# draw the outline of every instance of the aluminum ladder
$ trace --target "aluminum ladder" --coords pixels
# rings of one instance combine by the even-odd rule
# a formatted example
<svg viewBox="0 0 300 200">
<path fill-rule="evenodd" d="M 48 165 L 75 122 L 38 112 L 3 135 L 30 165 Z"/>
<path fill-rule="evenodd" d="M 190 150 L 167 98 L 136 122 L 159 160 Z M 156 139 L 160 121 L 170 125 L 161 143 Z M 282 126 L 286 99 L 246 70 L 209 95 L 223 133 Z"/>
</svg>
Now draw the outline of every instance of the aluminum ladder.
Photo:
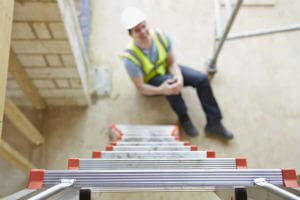
<svg viewBox="0 0 300 200">
<path fill-rule="evenodd" d="M 179 128 L 174 125 L 125 125 L 119 124 L 112 126 L 110 136 L 113 142 L 105 148 L 105 151 L 96 151 L 92 152 L 91 158 L 69 158 L 68 163 L 68 170 L 53 170 L 33 169 L 30 174 L 28 188 L 5 198 L 5 200 L 16 199 L 28 199 L 32 200 L 43 199 L 71 199 L 90 200 L 93 193 L 100 192 L 129 192 L 152 191 L 214 191 L 223 200 L 271 199 L 300 199 L 295 169 L 247 169 L 247 162 L 245 158 L 217 158 L 214 151 L 204 151 L 186 141 L 179 141 Z M 268 190 L 260 190 L 263 188 Z"/>
</svg>

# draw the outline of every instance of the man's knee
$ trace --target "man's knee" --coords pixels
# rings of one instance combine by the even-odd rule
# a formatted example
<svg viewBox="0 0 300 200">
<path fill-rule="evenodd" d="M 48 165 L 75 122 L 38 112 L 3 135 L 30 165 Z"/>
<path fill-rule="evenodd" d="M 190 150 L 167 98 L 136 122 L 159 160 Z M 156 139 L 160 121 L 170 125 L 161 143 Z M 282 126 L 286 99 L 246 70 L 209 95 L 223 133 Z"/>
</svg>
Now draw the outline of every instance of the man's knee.
<svg viewBox="0 0 300 200">
<path fill-rule="evenodd" d="M 196 74 L 195 72 L 193 79 L 194 87 L 200 87 L 209 85 L 210 83 L 207 75 L 203 73 L 199 72 L 197 72 Z"/>
<path fill-rule="evenodd" d="M 208 76 L 206 74 L 202 74 L 202 76 L 201 80 L 202 84 L 206 85 L 210 84 Z"/>
</svg>

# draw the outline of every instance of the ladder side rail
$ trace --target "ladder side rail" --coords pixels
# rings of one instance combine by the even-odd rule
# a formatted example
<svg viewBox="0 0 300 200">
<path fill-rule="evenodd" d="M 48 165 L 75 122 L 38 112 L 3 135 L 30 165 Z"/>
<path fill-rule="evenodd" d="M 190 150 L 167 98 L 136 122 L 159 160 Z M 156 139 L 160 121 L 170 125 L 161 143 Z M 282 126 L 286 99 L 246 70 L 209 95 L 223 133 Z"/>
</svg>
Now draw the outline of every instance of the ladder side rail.
<svg viewBox="0 0 300 200">
<path fill-rule="evenodd" d="M 208 66 L 208 72 L 211 73 L 215 73 L 216 71 L 216 65 L 218 57 L 221 51 L 225 41 L 231 28 L 241 6 L 243 2 L 243 0 L 238 0 L 238 1 L 234 9 L 229 18 L 225 28 L 223 32 L 222 33 L 221 39 L 217 42 L 215 43 L 217 44 L 212 57 L 209 61 Z"/>
<path fill-rule="evenodd" d="M 220 0 L 216 0 L 214 1 L 215 9 L 215 28 L 216 28 L 215 32 L 216 38 L 218 38 L 222 36 L 222 31 L 221 16 L 221 10 L 220 12 L 221 5 Z"/>
<path fill-rule="evenodd" d="M 256 178 L 255 180 L 254 178 L 254 183 L 259 186 L 272 192 L 286 199 L 291 200 L 300 200 L 300 197 L 296 196 L 296 195 L 289 192 L 283 189 L 268 182 L 267 182 L 265 178 Z"/>
<path fill-rule="evenodd" d="M 226 0 L 225 2 L 225 6 L 227 14 L 227 21 L 231 15 L 233 6 L 232 0 Z"/>
<path fill-rule="evenodd" d="M 3 200 L 12 200 L 21 199 L 35 192 L 37 190 L 33 189 L 24 189 L 22 190 L 21 190 L 15 193 L 10 195 L 3 198 Z"/>
<path fill-rule="evenodd" d="M 277 28 L 261 29 L 253 31 L 242 32 L 238 33 L 233 33 L 229 34 L 226 40 L 231 40 L 247 38 L 252 37 L 269 35 L 273 34 L 289 32 L 295 31 L 299 31 L 300 29 L 300 24 L 294 24 L 292 25 L 279 27 Z M 221 38 L 217 38 L 218 41 Z"/>
<path fill-rule="evenodd" d="M 68 188 L 74 184 L 75 180 L 73 179 L 61 179 L 60 181 L 61 183 L 54 186 L 38 194 L 33 197 L 32 197 L 27 200 L 37 200 L 44 199 L 50 197 L 55 194 L 67 188 Z"/>
</svg>

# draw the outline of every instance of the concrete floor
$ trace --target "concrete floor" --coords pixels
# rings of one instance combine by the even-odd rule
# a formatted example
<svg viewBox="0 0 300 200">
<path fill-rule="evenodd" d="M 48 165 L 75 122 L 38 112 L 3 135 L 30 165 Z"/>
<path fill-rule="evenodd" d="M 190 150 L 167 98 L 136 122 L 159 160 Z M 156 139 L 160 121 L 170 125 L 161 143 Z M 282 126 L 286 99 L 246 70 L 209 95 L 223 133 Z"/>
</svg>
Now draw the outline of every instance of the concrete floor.
<svg viewBox="0 0 300 200">
<path fill-rule="evenodd" d="M 102 150 L 109 142 L 108 134 L 109 126 L 114 123 L 141 124 L 171 124 L 176 123 L 176 117 L 163 97 L 144 97 L 137 93 L 118 57 L 128 39 L 127 32 L 122 29 L 119 17 L 121 10 L 130 4 L 140 7 L 147 13 L 150 27 L 158 27 L 170 33 L 174 44 L 174 51 L 177 57 L 177 61 L 203 71 L 205 70 L 205 62 L 212 55 L 214 34 L 214 6 L 212 0 L 166 0 L 162 1 L 154 0 L 94 0 L 93 5 L 90 59 L 92 64 L 111 67 L 112 84 L 113 88 L 109 97 L 102 97 L 89 108 L 68 107 L 60 108 L 51 108 L 40 114 L 40 119 L 32 119 L 41 124 L 40 129 L 46 137 L 46 143 L 40 147 L 33 147 L 29 144 L 22 147 L 27 157 L 42 168 L 53 169 L 67 169 L 67 159 L 71 157 L 91 157 L 92 150 Z M 223 112 L 224 124 L 235 133 L 234 141 L 226 142 L 213 138 L 207 138 L 203 133 L 205 118 L 194 91 L 188 87 L 182 91 L 189 108 L 189 112 L 201 135 L 192 139 L 183 135 L 182 139 L 189 140 L 204 150 L 215 150 L 218 157 L 246 157 L 250 168 L 295 168 L 300 174 L 300 148 L 298 147 L 300 139 L 299 129 L 300 119 L 300 70 L 299 66 L 300 58 L 300 32 L 289 33 L 231 41 L 226 43 L 218 62 L 219 70 L 212 83 L 215 95 Z M 300 1 L 296 0 L 276 0 L 276 5 L 272 7 L 242 7 L 232 31 L 246 31 L 299 23 L 300 17 L 299 9 Z M 190 198 L 205 199 L 216 199 L 215 195 L 210 193 L 201 194 L 197 193 L 185 194 L 179 195 L 175 193 L 171 195 L 164 193 L 150 195 L 143 193 L 139 194 L 103 194 L 100 199 L 165 199 L 169 198 L 183 199 L 185 195 Z M 6 195 L 25 186 L 26 182 L 25 176 L 4 162 L 0 160 L 1 173 L 1 180 L 14 173 L 5 184 L 1 181 L 0 186 L 0 194 Z M 15 132 L 9 123 L 5 123 L 3 138 L 18 138 L 11 133 Z M 18 143 L 25 145 L 27 140 L 20 138 Z"/>
</svg>

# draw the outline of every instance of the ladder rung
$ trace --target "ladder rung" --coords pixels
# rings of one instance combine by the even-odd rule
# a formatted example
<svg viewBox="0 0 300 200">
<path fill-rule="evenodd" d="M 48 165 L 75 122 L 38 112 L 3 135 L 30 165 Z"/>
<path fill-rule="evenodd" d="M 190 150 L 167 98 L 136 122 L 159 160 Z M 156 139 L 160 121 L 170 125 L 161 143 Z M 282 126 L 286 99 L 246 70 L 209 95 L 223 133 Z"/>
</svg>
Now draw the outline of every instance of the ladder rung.
<svg viewBox="0 0 300 200">
<path fill-rule="evenodd" d="M 114 125 L 116 126 L 112 126 L 111 130 L 113 133 L 120 134 L 124 134 L 124 135 L 132 133 L 146 134 L 157 133 L 166 133 L 174 135 L 178 135 L 179 134 L 179 130 L 178 126 L 173 126 L 175 125 L 169 126 L 128 126 Z"/>
<path fill-rule="evenodd" d="M 161 190 L 178 189 L 183 190 L 186 188 L 192 187 L 198 190 L 205 190 L 205 188 L 231 188 L 239 186 L 247 187 L 254 186 L 253 179 L 264 177 L 271 184 L 279 186 L 283 186 L 282 170 L 278 169 L 267 169 L 263 170 L 259 169 L 204 169 L 169 169 L 167 170 L 95 170 L 91 171 L 85 170 L 45 170 L 43 174 L 44 177 L 39 177 L 42 182 L 39 187 L 50 187 L 55 185 L 60 182 L 61 179 L 75 179 L 74 187 L 80 188 L 85 187 L 102 190 L 103 189 L 118 191 L 123 188 L 127 188 L 129 190 L 137 188 L 141 189 L 156 188 Z M 32 173 L 39 171 L 38 170 L 31 172 L 31 177 L 35 177 Z"/>
<path fill-rule="evenodd" d="M 237 163 L 238 159 L 232 158 L 222 158 L 200 159 L 166 159 L 162 160 L 148 159 L 147 160 L 143 159 L 79 159 L 73 158 L 75 159 L 69 159 L 69 169 L 78 170 L 94 170 L 117 169 L 235 169 L 240 167 Z"/>
<path fill-rule="evenodd" d="M 197 146 L 107 146 L 106 150 L 119 151 L 189 151 L 197 149 Z"/>
<path fill-rule="evenodd" d="M 178 128 L 178 126 L 176 125 L 128 125 L 118 124 L 113 126 L 122 131 L 127 130 L 173 130 L 174 128 Z"/>
<path fill-rule="evenodd" d="M 175 137 L 131 137 L 123 136 L 120 141 L 127 142 L 171 142 L 178 141 L 179 139 Z"/>
<path fill-rule="evenodd" d="M 122 136 L 129 136 L 133 137 L 150 136 L 155 137 L 170 136 L 178 136 L 179 134 L 179 130 L 178 126 L 173 125 L 171 126 L 135 126 L 117 125 L 113 125 L 111 129 L 110 136 L 113 140 L 114 140 Z"/>
<path fill-rule="evenodd" d="M 152 137 L 165 137 L 172 136 L 176 136 L 179 134 L 173 134 L 168 132 L 152 131 L 153 132 L 145 131 L 131 131 L 127 133 L 126 132 L 121 134 L 122 136 L 139 137 L 145 137 L 143 136 Z"/>
<path fill-rule="evenodd" d="M 183 146 L 190 145 L 190 142 L 174 141 L 176 142 L 126 142 L 120 141 L 118 142 L 112 142 L 112 145 L 119 146 L 158 146 L 156 145 L 163 146 Z"/>
<path fill-rule="evenodd" d="M 213 156 L 209 156 L 211 152 L 212 151 L 120 151 L 116 152 L 112 151 L 102 151 L 101 154 L 101 158 L 105 158 L 126 159 L 161 159 L 178 158 L 176 159 L 183 158 L 199 158 L 197 159 L 211 157 Z"/>
</svg>

